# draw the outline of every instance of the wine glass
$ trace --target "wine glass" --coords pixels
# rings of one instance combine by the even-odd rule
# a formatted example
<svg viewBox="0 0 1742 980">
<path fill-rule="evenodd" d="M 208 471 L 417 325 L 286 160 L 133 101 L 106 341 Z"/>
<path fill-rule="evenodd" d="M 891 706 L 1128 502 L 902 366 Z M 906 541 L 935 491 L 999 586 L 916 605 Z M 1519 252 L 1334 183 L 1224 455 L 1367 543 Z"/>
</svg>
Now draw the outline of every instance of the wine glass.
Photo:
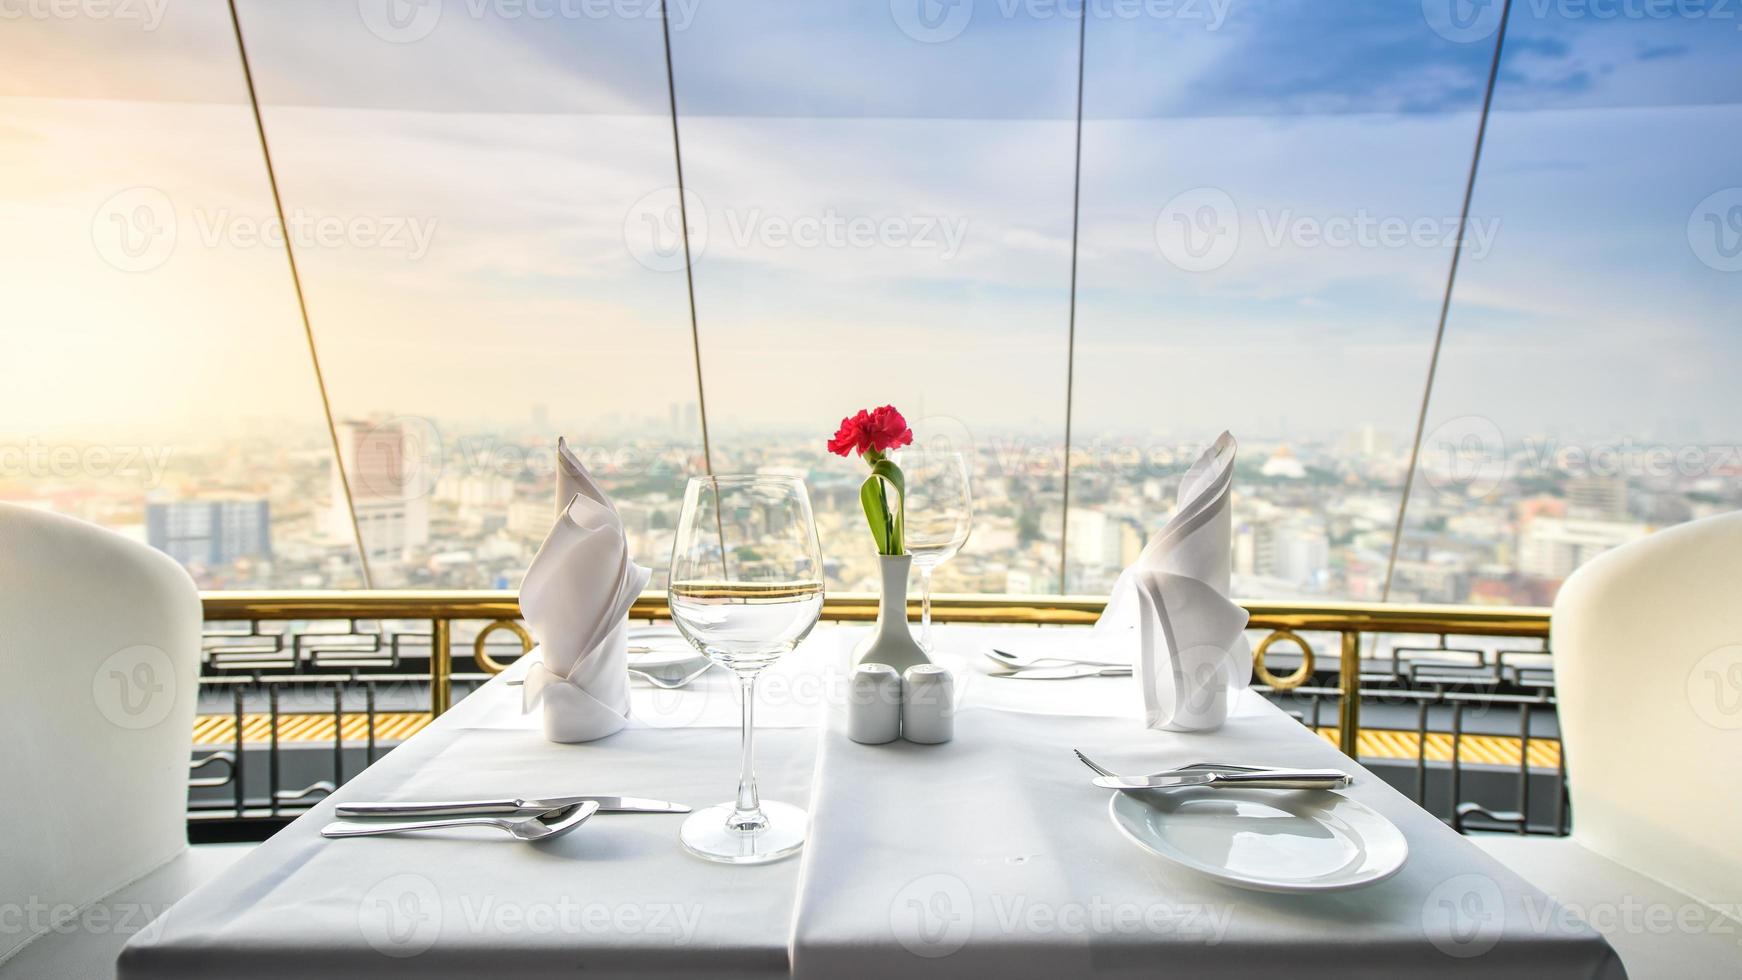
<svg viewBox="0 0 1742 980">
<path fill-rule="evenodd" d="M 686 850 L 704 859 L 737 864 L 766 863 L 801 849 L 808 828 L 805 810 L 790 804 L 759 799 L 753 768 L 754 683 L 759 672 L 796 647 L 818 622 L 823 602 L 823 566 L 811 504 L 804 482 L 796 477 L 756 476 L 693 477 L 689 480 L 674 543 L 668 599 L 673 621 L 686 639 L 706 657 L 734 672 L 741 683 L 742 717 L 740 780 L 736 800 L 697 811 L 683 825 L 679 836 Z"/>
<path fill-rule="evenodd" d="M 905 479 L 905 544 L 921 574 L 922 610 L 920 644 L 929 653 L 932 649 L 931 622 L 931 577 L 935 568 L 956 555 L 968 539 L 972 520 L 972 503 L 968 462 L 962 452 L 909 448 L 895 457 Z"/>
</svg>

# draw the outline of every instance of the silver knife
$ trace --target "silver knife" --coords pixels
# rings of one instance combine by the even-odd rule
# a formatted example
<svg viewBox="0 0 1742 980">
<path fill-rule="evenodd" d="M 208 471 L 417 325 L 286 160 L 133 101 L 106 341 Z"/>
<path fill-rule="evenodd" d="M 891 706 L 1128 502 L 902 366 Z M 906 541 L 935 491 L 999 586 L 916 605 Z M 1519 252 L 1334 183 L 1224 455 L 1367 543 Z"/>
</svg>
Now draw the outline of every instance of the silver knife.
<svg viewBox="0 0 1742 980">
<path fill-rule="evenodd" d="M 446 802 L 351 803 L 338 805 L 335 812 L 338 817 L 423 817 L 488 815 L 493 816 L 531 816 L 589 801 L 597 803 L 599 812 L 689 813 L 691 808 L 685 805 L 652 799 L 604 795 L 579 795 L 536 799 L 504 799 Z"/>
<path fill-rule="evenodd" d="M 1099 776 L 1092 783 L 1098 787 L 1118 790 L 1163 789 L 1193 787 L 1234 788 L 1341 789 L 1353 782 L 1348 774 L 1335 770 L 1308 770 L 1280 769 L 1236 772 L 1211 771 L 1199 772 L 1181 772 L 1143 776 Z"/>
<path fill-rule="evenodd" d="M 1078 666 L 1046 667 L 1029 667 L 1006 671 L 992 671 L 987 676 L 1002 678 L 1044 680 L 1071 679 L 1089 677 L 1116 677 L 1131 676 L 1134 670 L 1128 666 L 1102 666 L 1080 665 Z"/>
</svg>

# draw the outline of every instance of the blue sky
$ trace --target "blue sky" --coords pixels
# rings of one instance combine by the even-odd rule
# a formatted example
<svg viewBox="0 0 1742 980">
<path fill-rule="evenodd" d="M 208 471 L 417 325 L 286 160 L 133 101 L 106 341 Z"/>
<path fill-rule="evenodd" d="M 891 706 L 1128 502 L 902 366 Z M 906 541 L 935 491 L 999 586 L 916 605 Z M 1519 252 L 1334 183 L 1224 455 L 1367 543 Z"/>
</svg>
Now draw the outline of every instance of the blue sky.
<svg viewBox="0 0 1742 980">
<path fill-rule="evenodd" d="M 709 226 L 695 287 L 711 407 L 723 427 L 831 420 L 867 401 L 921 404 L 983 430 L 1017 424 L 1042 435 L 1063 434 L 1077 20 L 1040 0 L 976 0 L 960 32 L 935 44 L 913 38 L 907 2 L 675 2 L 673 45 L 688 180 Z M 1260 434 L 1333 434 L 1371 423 L 1406 435 L 1418 397 L 1450 251 L 1439 244 L 1331 247 L 1290 236 L 1356 218 L 1435 222 L 1456 217 L 1493 37 L 1458 40 L 1436 32 L 1422 2 L 1204 1 L 1131 17 L 1106 0 L 1088 21 L 1078 316 L 1078 425 L 1193 439 L 1228 427 Z M 531 20 L 473 0 L 447 0 L 428 34 L 399 44 L 369 32 L 357 0 L 241 4 L 289 207 L 328 213 L 384 212 L 441 219 L 426 259 L 338 247 L 304 256 L 312 310 L 340 410 L 518 418 L 536 401 L 585 425 L 629 403 L 660 417 L 693 378 L 682 273 L 646 268 L 624 243 L 635 209 L 673 183 L 659 24 L 646 17 Z M 1492 413 L 1504 428 L 1735 439 L 1717 420 L 1742 417 L 1736 320 L 1742 275 L 1703 265 L 1686 229 L 1699 203 L 1742 180 L 1742 35 L 1727 6 L 1669 20 L 1566 16 L 1558 0 L 1518 0 L 1472 215 L 1496 229 L 1490 248 L 1466 257 L 1433 413 Z M 173 0 L 155 31 L 111 23 L 26 23 L 0 37 L 0 92 L 21 109 L 0 137 L 8 167 L 55 188 L 54 207 L 12 196 L 20 221 L 71 223 L 77 233 L 19 236 L 68 249 L 20 248 L 11 284 L 40 315 L 7 327 L 24 343 L 56 351 L 43 325 L 159 306 L 173 290 L 216 278 L 252 283 L 249 302 L 202 298 L 161 321 L 199 351 L 267 297 L 272 334 L 297 328 L 288 292 L 258 255 L 179 253 L 160 277 L 122 276 L 89 261 L 90 212 L 119 188 L 172 185 L 179 209 L 265 208 L 222 2 Z M 1222 190 L 1236 208 L 1240 249 L 1217 269 L 1185 271 L 1157 245 L 1157 220 L 1182 193 Z M 966 222 L 960 248 L 790 247 L 761 236 L 770 223 L 841 219 Z M 309 389 L 300 375 L 261 397 L 263 414 L 304 415 Z M 114 105 L 138 124 L 128 151 L 89 161 L 113 131 Z M 154 142 L 153 131 L 224 149 L 204 159 Z M 78 396 L 97 406 L 135 401 L 108 383 Z M 11 388 L 21 411 L 54 394 L 24 384 Z M 84 278 L 73 299 L 58 283 L 75 264 Z"/>
</svg>

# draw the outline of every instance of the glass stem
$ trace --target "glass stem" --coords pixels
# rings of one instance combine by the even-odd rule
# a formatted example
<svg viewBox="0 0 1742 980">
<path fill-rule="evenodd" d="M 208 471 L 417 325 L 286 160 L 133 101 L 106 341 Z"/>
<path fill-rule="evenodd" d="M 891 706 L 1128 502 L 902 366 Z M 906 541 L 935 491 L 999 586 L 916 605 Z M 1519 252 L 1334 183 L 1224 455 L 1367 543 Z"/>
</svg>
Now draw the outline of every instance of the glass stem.
<svg viewBox="0 0 1742 980">
<path fill-rule="evenodd" d="M 751 833 L 762 829 L 768 823 L 760 808 L 758 792 L 754 774 L 753 755 L 754 695 L 756 673 L 740 673 L 742 704 L 741 761 L 740 778 L 734 812 L 728 821 L 729 828 L 740 832 Z"/>
<path fill-rule="evenodd" d="M 932 619 L 931 604 L 931 566 L 921 566 L 922 615 L 920 645 L 928 654 L 932 649 L 931 623 Z"/>
</svg>

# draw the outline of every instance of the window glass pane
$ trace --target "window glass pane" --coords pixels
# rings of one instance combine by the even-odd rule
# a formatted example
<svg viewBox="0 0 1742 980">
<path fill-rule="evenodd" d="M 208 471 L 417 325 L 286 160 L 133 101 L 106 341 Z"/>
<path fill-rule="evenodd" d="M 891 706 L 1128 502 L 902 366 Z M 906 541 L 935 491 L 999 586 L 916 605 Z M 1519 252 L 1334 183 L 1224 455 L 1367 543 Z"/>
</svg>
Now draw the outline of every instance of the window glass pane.
<svg viewBox="0 0 1742 980">
<path fill-rule="evenodd" d="M 1180 475 L 1224 428 L 1241 441 L 1235 491 L 1234 587 L 1241 596 L 1378 597 L 1381 588 L 1492 48 L 1453 42 L 1432 29 L 1419 4 L 1342 4 L 1265 0 L 1241 3 L 1091 10 L 1087 31 L 1069 588 L 1103 592 L 1172 511 Z"/>
<path fill-rule="evenodd" d="M 891 402 L 915 422 L 923 438 L 962 447 L 975 458 L 978 495 L 973 532 L 962 554 L 940 568 L 936 586 L 945 591 L 1050 591 L 1056 589 L 1061 519 L 1077 21 L 1054 10 L 976 6 L 758 2 L 698 6 L 692 23 L 673 31 L 673 52 L 692 227 L 706 232 L 694 266 L 699 333 L 717 471 L 778 465 L 809 474 L 833 588 L 876 589 L 875 552 L 857 497 L 864 464 L 827 455 L 824 444 L 844 415 Z M 947 15 L 934 23 L 910 15 L 909 7 Z"/>
<path fill-rule="evenodd" d="M 555 518 L 555 439 L 563 434 L 619 504 L 637 561 L 664 570 L 685 475 L 700 471 L 699 421 L 684 283 L 634 251 L 630 239 L 650 185 L 671 183 L 674 167 L 659 22 L 627 5 L 392 5 L 407 18 L 381 20 L 379 4 L 331 3 L 244 3 L 243 13 L 287 209 L 302 228 L 298 254 L 364 538 L 378 586 L 514 588 Z"/>
<path fill-rule="evenodd" d="M 1665 5 L 1654 15 L 1596 16 L 1600 6 L 1514 4 L 1474 208 L 1500 222 L 1491 255 L 1460 272 L 1407 519 L 1393 598 L 1456 602 L 1549 603 L 1567 573 L 1596 554 L 1664 526 L 1742 506 L 1738 457 L 1742 396 L 1734 380 L 1742 361 L 1735 311 L 1742 308 L 1742 193 L 1735 162 L 1742 154 L 1742 76 L 1736 70 L 1742 38 L 1729 5 Z"/>
<path fill-rule="evenodd" d="M 331 522 L 319 502 L 331 480 L 331 449 L 283 251 L 270 237 L 241 232 L 270 225 L 273 209 L 228 16 L 222 2 L 166 4 L 34 5 L 7 19 L 0 35 L 0 294 L 6 297 L 0 337 L 0 498 L 72 514 L 149 542 L 181 560 L 203 587 L 344 587 L 362 584 L 349 522 Z"/>
</svg>

